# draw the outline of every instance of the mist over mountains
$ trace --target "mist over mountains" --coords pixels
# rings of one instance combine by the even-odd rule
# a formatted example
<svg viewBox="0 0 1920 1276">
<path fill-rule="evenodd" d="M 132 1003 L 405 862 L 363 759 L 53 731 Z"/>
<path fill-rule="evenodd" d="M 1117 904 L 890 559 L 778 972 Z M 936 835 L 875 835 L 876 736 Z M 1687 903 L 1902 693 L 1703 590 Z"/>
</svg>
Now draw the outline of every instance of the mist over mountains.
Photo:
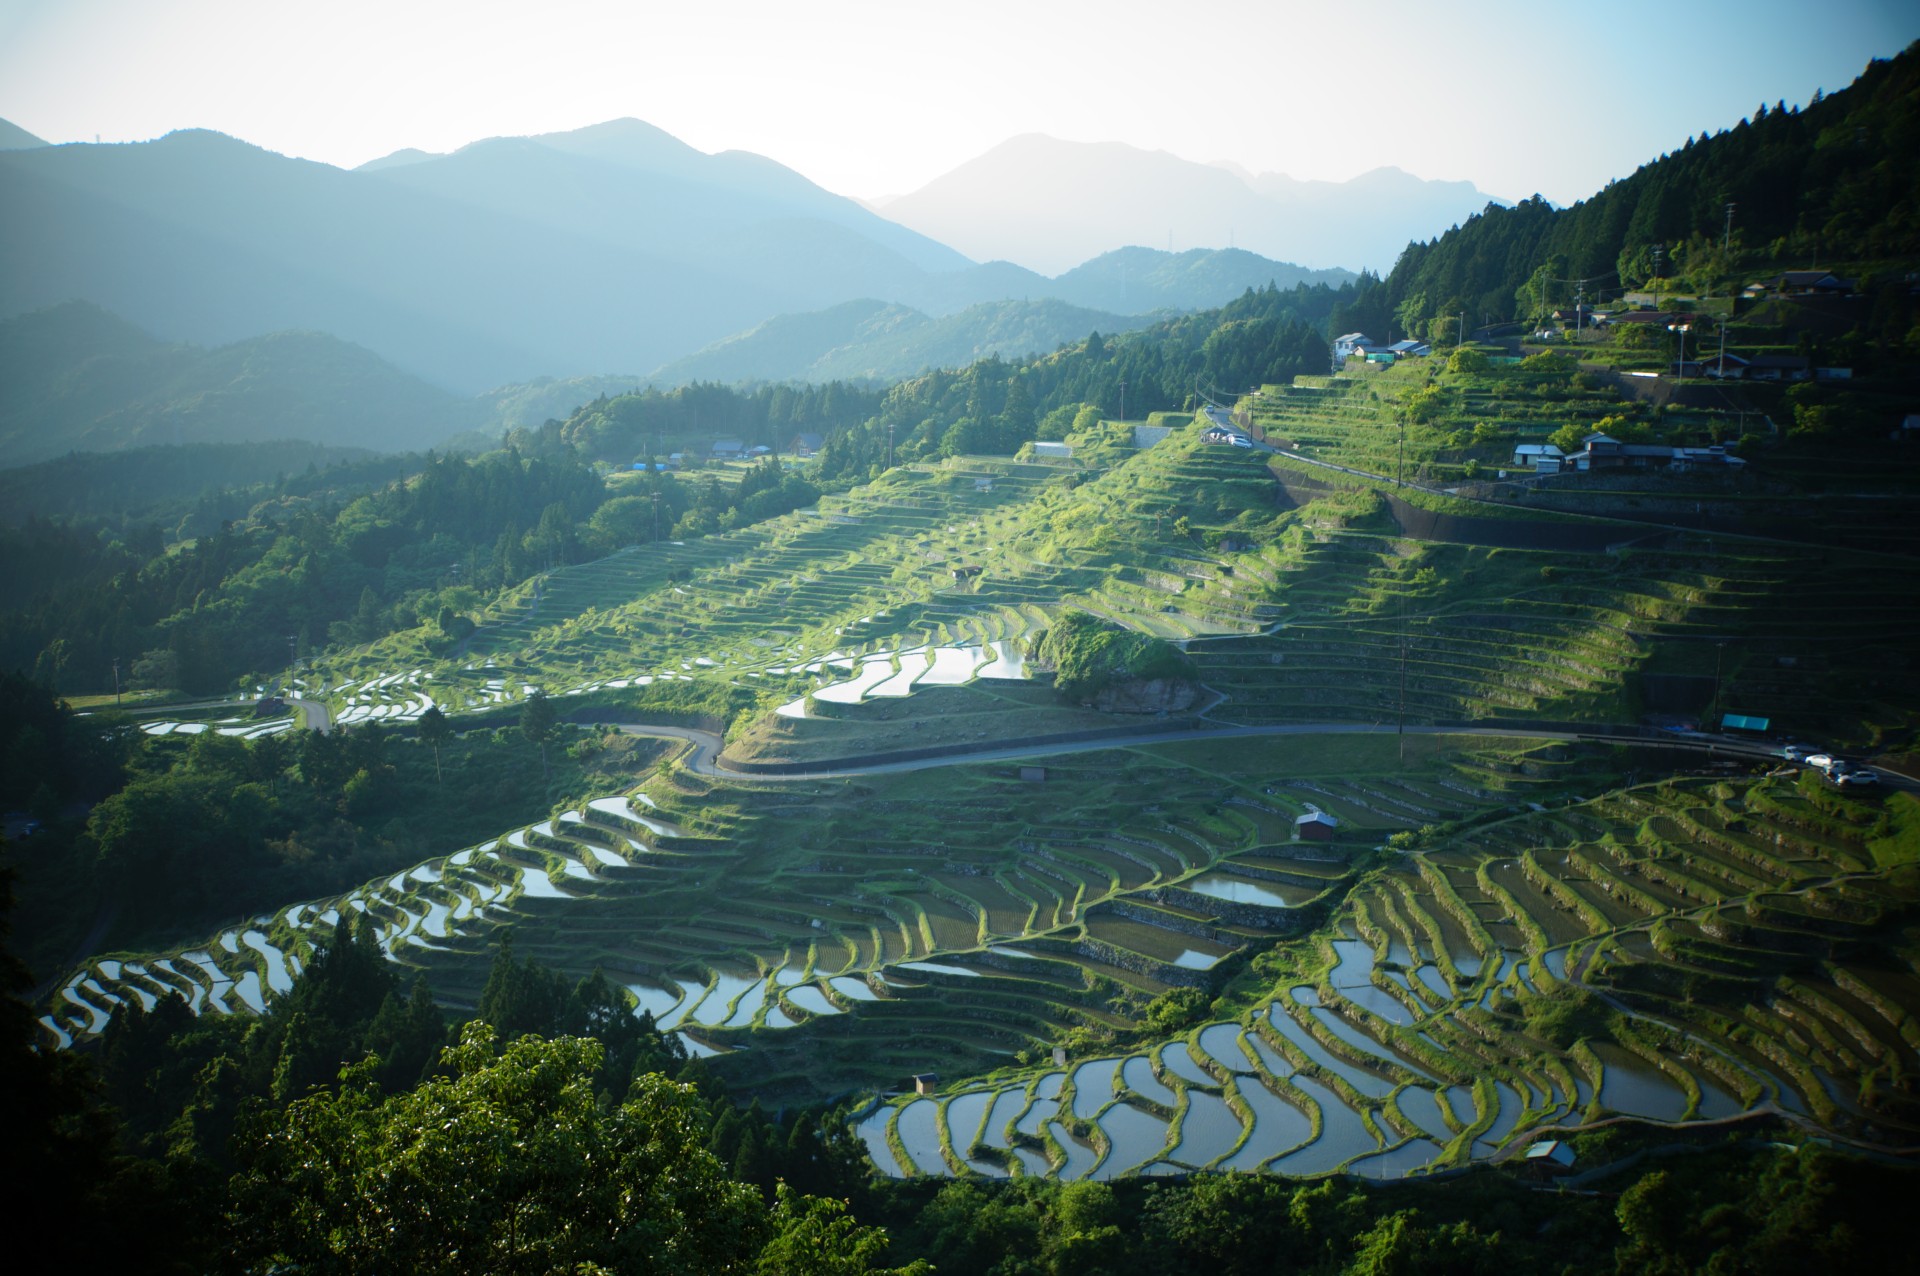
<svg viewBox="0 0 1920 1276">
<path fill-rule="evenodd" d="M 1108 333 L 1130 330 L 1152 322 L 1151 316 L 1125 316 L 1077 307 L 1055 299 L 1028 302 L 984 302 L 955 314 L 935 318 L 906 306 L 864 299 L 805 315 L 781 316 L 659 369 L 650 380 L 666 387 L 696 381 L 734 382 L 758 379 L 822 382 L 837 380 L 900 379 L 933 367 L 957 368 L 996 354 L 1009 358 L 1050 351 L 1097 330 Z"/>
<path fill-rule="evenodd" d="M 0 148 L 0 316 L 19 315 L 83 298 L 168 341 L 218 347 L 285 330 L 324 332 L 373 352 L 405 371 L 462 396 L 517 382 L 657 368 L 769 321 L 871 298 L 940 318 L 986 302 L 1052 300 L 1123 316 L 1219 304 L 1250 286 L 1344 281 L 1347 271 L 1309 271 L 1247 252 L 1124 253 L 1075 262 L 1057 279 L 1000 260 L 977 264 L 940 241 L 894 222 L 763 157 L 733 150 L 709 156 L 638 120 L 619 120 L 566 133 L 482 140 L 445 156 L 405 149 L 351 171 L 282 156 L 215 132 L 188 130 L 136 145 L 48 145 L 17 129 Z"/>
<path fill-rule="evenodd" d="M 8 121 L 0 118 L 0 150 L 30 149 L 48 145 L 43 139 Z"/>
<path fill-rule="evenodd" d="M 1303 181 L 1275 173 L 1253 174 L 1235 166 L 1202 164 L 1116 142 L 1077 143 L 1031 133 L 1015 137 L 907 195 L 875 204 L 884 215 L 981 259 L 1002 258 L 1045 273 L 1061 270 L 1111 249 L 1129 245 L 1229 245 L 1314 266 L 1385 271 L 1411 240 L 1430 239 L 1497 200 L 1465 181 L 1427 181 L 1391 167 L 1373 170 L 1347 182 Z"/>
<path fill-rule="evenodd" d="M 212 349 L 163 341 L 88 302 L 73 302 L 0 321 L 0 467 L 32 463 L 75 451 L 107 452 L 145 446 L 301 440 L 387 452 L 427 448 L 483 418 L 480 404 L 466 403 L 395 368 L 370 351 L 323 333 L 291 331 L 258 336 Z"/>
</svg>

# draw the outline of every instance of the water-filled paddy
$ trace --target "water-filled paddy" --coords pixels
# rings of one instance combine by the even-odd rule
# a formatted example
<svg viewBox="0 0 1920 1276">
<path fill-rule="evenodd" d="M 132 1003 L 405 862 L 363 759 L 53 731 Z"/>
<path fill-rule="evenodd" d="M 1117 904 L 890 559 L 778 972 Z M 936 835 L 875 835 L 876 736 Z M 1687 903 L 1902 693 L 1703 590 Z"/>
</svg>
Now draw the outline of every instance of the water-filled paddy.
<svg viewBox="0 0 1920 1276">
<path fill-rule="evenodd" d="M 1309 1012 L 1333 1035 L 1346 1044 L 1363 1053 L 1401 1066 L 1421 1076 L 1433 1079 L 1429 1074 L 1410 1062 L 1405 1060 L 1327 1008 L 1316 1008 Z"/>
<path fill-rule="evenodd" d="M 1347 1167 L 1347 1172 L 1365 1177 L 1386 1179 L 1403 1177 L 1432 1163 L 1443 1151 L 1440 1145 L 1426 1139 L 1412 1139 L 1397 1147 L 1357 1159 Z"/>
<path fill-rule="evenodd" d="M 716 971 L 712 990 L 693 1013 L 693 1021 L 710 1026 L 718 1026 L 729 1016 L 731 1004 L 759 982 L 755 978 Z"/>
<path fill-rule="evenodd" d="M 1188 1108 L 1181 1125 L 1181 1143 L 1167 1155 L 1169 1160 L 1197 1167 L 1205 1166 L 1227 1154 L 1239 1140 L 1244 1129 L 1239 1119 L 1221 1098 L 1212 1094 L 1194 1090 L 1188 1092 Z"/>
<path fill-rule="evenodd" d="M 898 962 L 894 968 L 940 974 L 971 977 L 977 977 L 982 973 L 977 970 L 950 964 L 928 961 Z"/>
<path fill-rule="evenodd" d="M 1047 1128 L 1067 1158 L 1059 1176 L 1066 1179 L 1084 1178 L 1093 1168 L 1098 1159 L 1098 1154 L 1095 1149 L 1070 1134 L 1062 1124 L 1053 1121 Z"/>
<path fill-rule="evenodd" d="M 1224 870 L 1211 870 L 1180 883 L 1183 888 L 1213 898 L 1234 902 L 1277 908 L 1294 908 L 1314 897 L 1316 892 L 1306 888 L 1245 878 Z"/>
<path fill-rule="evenodd" d="M 915 680 L 928 669 L 930 661 L 925 649 L 899 652 L 899 668 L 896 674 L 868 688 L 867 695 L 875 697 L 901 697 L 911 694 Z"/>
<path fill-rule="evenodd" d="M 1301 1050 L 1308 1058 L 1341 1078 L 1363 1095 L 1376 1098 L 1384 1096 L 1394 1088 L 1394 1083 L 1371 1072 L 1339 1059 L 1310 1034 L 1305 1028 L 1276 1006 L 1269 1009 L 1269 1019 L 1276 1031 Z"/>
<path fill-rule="evenodd" d="M 887 655 L 865 660 L 856 676 L 847 681 L 820 688 L 812 693 L 815 699 L 842 704 L 856 704 L 865 697 L 869 689 L 893 676 L 892 658 Z"/>
<path fill-rule="evenodd" d="M 1415 1087 L 1407 1087 L 1394 1098 L 1401 1112 L 1422 1132 L 1442 1142 L 1450 1140 L 1452 1135 L 1442 1113 L 1440 1105 L 1433 1092 Z"/>
<path fill-rule="evenodd" d="M 1253 1112 L 1253 1130 L 1242 1147 L 1217 1166 L 1224 1170 L 1255 1170 L 1270 1158 L 1295 1148 L 1312 1135 L 1311 1119 L 1298 1108 L 1279 1097 L 1263 1083 L 1253 1078 L 1241 1078 L 1237 1087 L 1241 1100 Z"/>
<path fill-rule="evenodd" d="M 900 1142 L 916 1167 L 924 1174 L 943 1175 L 948 1172 L 942 1153 L 938 1120 L 939 1106 L 932 1098 L 920 1098 L 900 1108 L 896 1123 L 896 1131 Z"/>
<path fill-rule="evenodd" d="M 1603 1106 L 1616 1112 L 1658 1120 L 1677 1121 L 1685 1115 L 1688 1097 L 1678 1083 L 1658 1067 L 1619 1047 L 1603 1043 L 1593 1047 L 1604 1068 L 1599 1101 Z"/>
<path fill-rule="evenodd" d="M 1152 1101 L 1170 1106 L 1177 1102 L 1177 1095 L 1153 1074 L 1151 1063 L 1147 1057 L 1137 1055 L 1128 1058 L 1121 1067 L 1121 1079 L 1128 1088 Z"/>
<path fill-rule="evenodd" d="M 1310 1077 L 1296 1075 L 1291 1082 L 1320 1108 L 1322 1123 L 1321 1136 L 1313 1142 L 1271 1163 L 1270 1168 L 1285 1174 L 1314 1174 L 1329 1171 L 1355 1156 L 1375 1149 L 1378 1145 L 1357 1114 L 1343 1103 L 1334 1091 Z"/>
<path fill-rule="evenodd" d="M 765 999 L 767 981 L 763 979 L 754 984 L 739 997 L 736 1010 L 725 1022 L 726 1027 L 746 1027 L 751 1025 L 761 1005 Z"/>
<path fill-rule="evenodd" d="M 1255 1065 L 1247 1056 L 1241 1044 L 1239 1025 L 1231 1023 L 1221 1023 L 1208 1026 L 1200 1031 L 1197 1038 L 1200 1048 L 1232 1072 L 1243 1073 L 1255 1071 Z"/>
<path fill-rule="evenodd" d="M 903 1172 L 896 1161 L 887 1139 L 887 1127 L 893 1114 L 893 1108 L 881 1106 L 854 1126 L 855 1133 L 866 1146 L 870 1161 L 882 1172 L 892 1177 L 903 1177 Z"/>
<path fill-rule="evenodd" d="M 792 1004 L 811 1014 L 823 1016 L 844 1013 L 818 988 L 812 985 L 806 985 L 786 990 L 785 995 Z"/>
<path fill-rule="evenodd" d="M 567 899 L 573 897 L 552 883 L 545 868 L 523 867 L 520 870 L 520 883 L 522 894 L 530 897 L 541 898 Z"/>
<path fill-rule="evenodd" d="M 1122 1103 L 1111 1107 L 1099 1118 L 1099 1125 L 1109 1140 L 1110 1150 L 1093 1174 L 1094 1179 L 1109 1179 L 1138 1168 L 1146 1162 L 1159 1156 L 1165 1147 L 1168 1133 L 1168 1123 L 1130 1104 Z"/>
<path fill-rule="evenodd" d="M 1073 1072 L 1074 1090 L 1072 1109 L 1074 1115 L 1083 1118 L 1090 1118 L 1114 1098 L 1114 1083 L 1120 1061 L 1112 1057 L 1080 1064 Z"/>
<path fill-rule="evenodd" d="M 877 1001 L 878 996 L 864 979 L 852 976 L 837 976 L 827 980 L 831 987 L 842 996 L 850 1000 L 859 1001 Z"/>
<path fill-rule="evenodd" d="M 1187 1081 L 1208 1086 L 1219 1084 L 1190 1056 L 1186 1044 L 1174 1041 L 1163 1048 L 1160 1057 L 1165 1070 Z"/>
<path fill-rule="evenodd" d="M 986 649 L 994 658 L 975 672 L 978 678 L 1012 679 L 1024 679 L 1026 658 L 1024 653 L 1018 649 L 1018 642 L 1007 640 L 993 644 Z"/>
<path fill-rule="evenodd" d="M 1475 1140 L 1474 1149 L 1476 1155 L 1491 1155 L 1514 1129 L 1525 1107 L 1525 1102 L 1512 1086 L 1504 1082 L 1497 1082 L 1494 1087 L 1498 1103 L 1498 1107 L 1491 1126 Z"/>
<path fill-rule="evenodd" d="M 972 647 L 941 647 L 933 650 L 931 664 L 916 685 L 960 685 L 970 680 L 983 655 L 981 649 Z"/>
</svg>

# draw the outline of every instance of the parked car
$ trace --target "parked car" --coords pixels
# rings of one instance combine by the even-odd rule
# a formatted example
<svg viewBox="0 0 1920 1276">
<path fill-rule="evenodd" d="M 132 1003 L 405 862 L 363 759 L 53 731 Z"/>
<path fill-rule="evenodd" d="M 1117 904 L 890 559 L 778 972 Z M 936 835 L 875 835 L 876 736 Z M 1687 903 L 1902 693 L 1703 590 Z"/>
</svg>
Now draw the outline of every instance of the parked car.
<svg viewBox="0 0 1920 1276">
<path fill-rule="evenodd" d="M 1878 774 L 1869 768 L 1861 767 L 1854 767 L 1849 769 L 1839 770 L 1829 773 L 1829 777 L 1835 784 L 1848 787 L 1867 787 L 1879 785 L 1880 781 Z"/>
<path fill-rule="evenodd" d="M 1829 771 L 1840 761 L 1833 756 L 1825 753 L 1811 753 L 1804 756 L 1802 760 L 1806 766 L 1824 771 Z"/>
</svg>

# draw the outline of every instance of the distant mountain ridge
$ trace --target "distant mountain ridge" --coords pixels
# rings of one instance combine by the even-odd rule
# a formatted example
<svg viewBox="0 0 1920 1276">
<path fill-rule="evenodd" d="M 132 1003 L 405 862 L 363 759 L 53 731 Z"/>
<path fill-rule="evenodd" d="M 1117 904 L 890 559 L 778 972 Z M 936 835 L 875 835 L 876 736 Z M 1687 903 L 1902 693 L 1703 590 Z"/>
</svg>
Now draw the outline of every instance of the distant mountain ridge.
<svg viewBox="0 0 1920 1276">
<path fill-rule="evenodd" d="M 938 319 L 904 306 L 867 299 L 808 314 L 780 316 L 657 370 L 648 380 L 665 387 L 697 381 L 732 382 L 754 380 L 825 382 L 839 380 L 895 380 L 935 367 L 958 368 L 994 354 L 1009 359 L 1050 351 L 1097 330 L 1111 333 L 1147 326 L 1151 316 L 1125 316 L 1086 309 L 1056 299 L 986 302 Z"/>
<path fill-rule="evenodd" d="M 11 150 L 32 149 L 49 145 L 44 140 L 7 120 L 0 119 L 0 150 Z"/>
<path fill-rule="evenodd" d="M 961 367 L 992 353 L 1008 359 L 1048 352 L 1097 330 L 1112 333 L 1144 327 L 1169 311 L 1211 309 L 1253 289 L 1322 285 L 1334 288 L 1357 278 L 1344 270 L 1310 271 L 1241 250 L 1195 250 L 1175 255 L 1141 247 L 1110 252 L 1050 280 L 1007 263 L 991 263 L 953 278 L 963 283 L 984 277 L 1023 296 L 1018 300 L 980 302 L 955 312 L 929 314 L 905 305 L 865 298 L 820 311 L 779 316 L 657 369 L 648 380 L 667 386 L 691 381 L 897 379 L 934 367 Z"/>
<path fill-rule="evenodd" d="M 1430 182 L 1392 168 L 1375 170 L 1345 183 L 1301 181 L 1273 172 L 1256 176 L 1236 166 L 1202 164 L 1116 142 L 1080 144 L 1029 133 L 1009 140 L 909 194 L 876 205 L 887 216 L 979 258 L 1003 258 L 1049 274 L 1124 245 L 1159 246 L 1171 238 L 1175 247 L 1245 247 L 1259 254 L 1308 264 L 1380 271 L 1390 267 L 1409 241 L 1429 239 L 1497 201 L 1468 182 Z"/>
<path fill-rule="evenodd" d="M 1262 260 L 1106 263 L 1053 280 L 1002 261 L 976 265 L 950 247 L 825 190 L 771 160 L 742 152 L 703 153 L 638 120 L 618 120 L 566 133 L 482 140 L 445 156 L 405 150 L 350 171 L 274 154 L 218 133 L 185 130 L 145 144 L 50 146 L 0 152 L 0 316 L 19 315 L 83 297 L 168 340 L 218 346 L 281 330 L 323 331 L 373 351 L 405 371 L 464 395 L 505 384 L 660 366 L 777 316 L 873 297 L 939 317 L 988 301 L 1053 298 L 1092 309 L 1138 314 L 1165 307 L 1211 306 L 1271 279 L 1284 287 L 1312 273 Z"/>
<path fill-rule="evenodd" d="M 478 410 L 386 364 L 371 352 L 320 333 L 280 332 L 213 349 L 163 342 L 89 303 L 76 302 L 0 322 L 0 467 L 27 464 L 77 451 L 110 452 L 141 446 L 298 440 L 388 452 L 435 446 Z"/>
</svg>

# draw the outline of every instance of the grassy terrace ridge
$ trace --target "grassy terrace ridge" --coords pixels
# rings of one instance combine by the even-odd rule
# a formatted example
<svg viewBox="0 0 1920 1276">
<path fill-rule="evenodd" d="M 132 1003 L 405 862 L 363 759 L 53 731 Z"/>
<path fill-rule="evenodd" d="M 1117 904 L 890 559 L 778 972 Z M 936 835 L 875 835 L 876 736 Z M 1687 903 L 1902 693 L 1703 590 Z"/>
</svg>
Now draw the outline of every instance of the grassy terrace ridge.
<svg viewBox="0 0 1920 1276">
<path fill-rule="evenodd" d="M 443 1004 L 472 1006 L 505 926 L 518 952 L 576 976 L 602 969 L 725 1078 L 773 1104 L 847 1098 L 882 1173 L 1091 1175 L 1228 1168 L 1393 1177 L 1510 1155 L 1540 1130 L 1736 1119 L 1760 1111 L 1841 1139 L 1902 1148 L 1920 1140 L 1910 1096 L 1920 992 L 1910 962 L 1920 806 L 1906 793 L 1862 800 L 1809 781 L 1639 747 L 1462 733 L 1168 738 L 1048 753 L 1040 779 L 1009 758 L 875 774 L 738 781 L 676 761 L 467 846 L 422 844 L 417 865 L 341 895 L 262 912 L 182 952 L 97 956 L 62 981 L 44 1023 L 54 1038 L 96 1034 L 117 1007 L 178 991 L 200 1009 L 257 1010 L 339 914 L 371 915 L 393 960 L 425 971 Z M 1027 638 L 1072 608 L 1178 644 L 1198 671 L 1202 725 L 1638 723 L 1651 713 L 1762 712 L 1783 729 L 1869 748 L 1903 748 L 1915 724 L 1914 572 L 1882 557 L 1686 532 L 1590 536 L 1583 520 L 1510 512 L 1538 541 L 1462 519 L 1412 534 L 1391 493 L 1354 475 L 1320 483 L 1257 451 L 1204 444 L 1197 426 L 1098 468 L 971 457 L 899 469 L 814 509 L 682 545 L 636 548 L 548 574 L 499 602 L 464 648 L 437 657 L 407 633 L 335 659 L 321 672 L 336 715 L 404 721 L 435 702 L 466 724 L 506 725 L 534 687 L 616 722 L 726 721 L 728 759 L 801 765 L 1163 722 L 1153 715 L 1102 715 L 1010 674 Z M 1304 448 L 1378 471 L 1399 399 L 1423 391 L 1423 374 L 1398 370 L 1267 390 L 1251 406 L 1270 434 L 1284 421 Z M 1608 408 L 1512 381 L 1505 423 Z M 1331 844 L 1298 841 L 1296 819 L 1316 810 L 1338 821 Z M 939 1098 L 884 1099 L 912 1074 L 939 1074 Z M 1435 436 L 1416 460 L 1434 479 L 1452 443 Z"/>
</svg>

